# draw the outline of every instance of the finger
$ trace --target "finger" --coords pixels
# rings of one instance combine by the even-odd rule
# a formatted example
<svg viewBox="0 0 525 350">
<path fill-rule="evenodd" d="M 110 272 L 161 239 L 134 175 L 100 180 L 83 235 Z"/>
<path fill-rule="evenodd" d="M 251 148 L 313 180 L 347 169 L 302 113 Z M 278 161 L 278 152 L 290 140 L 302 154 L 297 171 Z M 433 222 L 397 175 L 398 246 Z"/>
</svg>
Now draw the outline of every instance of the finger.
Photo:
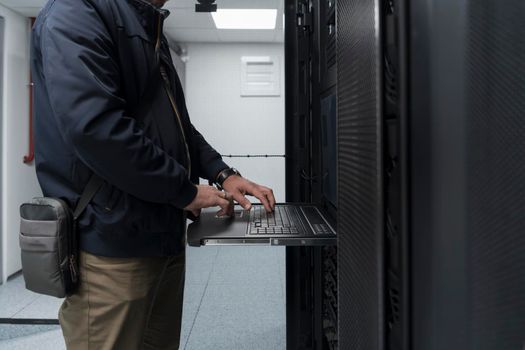
<svg viewBox="0 0 525 350">
<path fill-rule="evenodd" d="M 267 212 L 271 212 L 272 211 L 272 207 L 271 207 L 269 202 L 267 198 L 261 191 L 257 189 L 258 190 L 253 191 L 253 195 L 258 199 L 260 200 Z"/>
<path fill-rule="evenodd" d="M 232 217 L 235 215 L 234 205 L 232 201 L 231 204 L 229 208 L 228 214 L 231 218 Z"/>
<path fill-rule="evenodd" d="M 229 201 L 229 204 L 227 208 L 222 208 L 217 214 L 217 216 L 225 216 L 232 217 L 234 213 L 234 205 L 233 201 Z"/>
<path fill-rule="evenodd" d="M 214 194 L 213 201 L 213 205 L 220 206 L 219 201 L 228 201 L 226 193 L 217 189 L 214 189 L 216 190 L 212 193 Z"/>
<path fill-rule="evenodd" d="M 228 214 L 225 209 L 220 209 L 216 214 L 216 216 L 220 217 L 228 215 Z"/>
<path fill-rule="evenodd" d="M 235 205 L 233 197 L 231 194 L 227 193 L 228 194 L 227 199 L 229 201 L 229 205 L 227 215 L 231 217 L 235 216 L 234 215 Z"/>
<path fill-rule="evenodd" d="M 234 206 L 233 205 L 233 200 L 230 195 L 226 192 L 219 192 L 218 195 L 220 197 L 218 205 L 222 208 L 221 209 L 217 214 L 218 216 L 222 216 L 229 215 L 230 211 L 230 207 Z"/>
<path fill-rule="evenodd" d="M 231 194 L 235 200 L 236 201 L 242 206 L 244 210 L 250 210 L 252 206 L 251 202 L 240 192 L 235 192 Z"/>
<path fill-rule="evenodd" d="M 196 217 L 199 217 L 201 213 L 201 210 L 197 209 L 193 210 L 191 210 L 192 214 Z"/>
<path fill-rule="evenodd" d="M 216 205 L 217 205 L 223 210 L 224 210 L 226 213 L 230 204 L 230 201 L 227 200 L 222 198 L 217 197 Z"/>
<path fill-rule="evenodd" d="M 225 191 L 224 192 L 220 191 L 222 192 L 218 192 L 217 195 L 221 198 L 229 201 L 233 200 L 233 198 L 231 194 Z"/>
<path fill-rule="evenodd" d="M 224 191 L 223 193 L 222 191 L 222 198 L 230 202 L 230 205 L 233 209 L 234 205 L 234 199 L 232 195 L 228 192 Z"/>
<path fill-rule="evenodd" d="M 265 188 L 265 189 L 263 192 L 267 198 L 269 202 L 272 209 L 275 209 L 276 200 L 272 189 L 268 188 Z"/>
</svg>

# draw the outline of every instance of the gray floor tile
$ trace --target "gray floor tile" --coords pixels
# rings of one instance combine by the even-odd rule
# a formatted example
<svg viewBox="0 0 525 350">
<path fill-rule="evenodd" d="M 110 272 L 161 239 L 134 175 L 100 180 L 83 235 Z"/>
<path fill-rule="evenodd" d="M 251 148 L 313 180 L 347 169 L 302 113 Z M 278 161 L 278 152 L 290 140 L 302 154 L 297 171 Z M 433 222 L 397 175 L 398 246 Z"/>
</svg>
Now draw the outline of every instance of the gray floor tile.
<svg viewBox="0 0 525 350">
<path fill-rule="evenodd" d="M 63 299 L 60 299 L 43 295 L 39 295 L 33 302 L 23 309 L 14 315 L 13 314 L 13 318 L 32 318 L 53 319 L 57 319 L 60 306 L 62 305 Z"/>
<path fill-rule="evenodd" d="M 233 305 L 236 311 L 232 316 L 235 317 L 243 314 L 252 315 L 263 315 L 266 317 L 285 321 L 285 301 L 279 284 L 256 285 L 252 280 L 244 284 L 236 284 L 208 285 L 199 311 L 199 315 L 205 312 L 214 312 L 215 308 L 228 308 Z"/>
<path fill-rule="evenodd" d="M 194 324 L 195 319 L 199 308 L 199 304 L 195 303 L 189 303 L 185 302 L 183 310 L 183 318 L 181 330 L 181 335 L 180 348 L 183 349 L 188 340 L 191 330 Z"/>
<path fill-rule="evenodd" d="M 276 247 L 275 251 L 277 264 L 278 264 L 278 269 L 280 277 L 280 281 L 284 298 L 286 299 L 286 248 L 284 247 Z"/>
<path fill-rule="evenodd" d="M 218 251 L 218 247 L 188 247 L 186 253 L 186 284 L 207 284 L 217 257 Z"/>
<path fill-rule="evenodd" d="M 284 318 L 277 315 L 273 312 L 263 308 L 256 311 L 234 304 L 214 305 L 210 304 L 201 306 L 185 350 L 276 350 L 285 349 L 285 323 Z"/>
<path fill-rule="evenodd" d="M 258 265 L 263 263 L 277 267 L 278 262 L 276 258 L 276 247 L 264 246 L 224 246 L 219 248 L 216 263 L 230 264 L 232 263 L 237 264 L 242 263 L 247 264 Z"/>
<path fill-rule="evenodd" d="M 285 303 L 283 291 L 282 274 L 279 269 L 279 264 L 284 263 L 284 257 L 283 250 L 270 247 L 220 247 L 210 280 L 185 349 L 190 350 L 212 350 L 230 349 L 277 350 L 285 348 Z"/>
<path fill-rule="evenodd" d="M 210 301 L 222 304 L 237 302 L 241 305 L 252 303 L 257 303 L 271 301 L 282 302 L 284 299 L 281 286 L 278 280 L 274 283 L 268 284 L 262 284 L 249 280 L 244 284 L 231 283 L 225 284 L 209 284 L 204 295 L 203 303 Z"/>
<path fill-rule="evenodd" d="M 193 304 L 200 304 L 204 294 L 206 288 L 206 284 L 190 284 L 186 283 L 185 287 L 184 296 L 184 303 Z"/>
<path fill-rule="evenodd" d="M 230 263 L 215 264 L 209 280 L 211 284 L 241 284 L 251 283 L 255 286 L 274 284 L 280 286 L 280 276 L 277 267 L 264 263 L 256 264 L 249 262 L 243 261 L 236 264 Z"/>
<path fill-rule="evenodd" d="M 187 342 L 201 303 L 206 289 L 206 284 L 190 284 L 186 283 L 185 287 L 184 298 L 183 319 L 181 331 L 181 343 L 180 349 L 183 349 Z"/>
<path fill-rule="evenodd" d="M 213 263 L 204 263 L 200 264 L 195 262 L 196 263 L 191 263 L 186 265 L 186 270 L 185 274 L 186 280 L 186 284 L 190 284 L 203 285 L 207 284 L 210 278 L 214 266 Z"/>
<path fill-rule="evenodd" d="M 16 338 L 4 341 L 0 341 L 0 350 L 27 350 L 31 349 L 46 350 L 61 350 L 65 349 L 65 345 L 60 328 L 55 330 L 34 334 L 24 337 Z"/>
<path fill-rule="evenodd" d="M 284 265 L 284 249 L 280 247 L 203 247 L 187 249 L 187 259 L 186 284 L 181 340 L 181 349 L 194 350 L 248 350 L 276 350 L 285 349 Z M 4 286 L 0 286 L 0 317 L 35 317 L 54 318 L 61 302 L 57 299 L 40 296 L 25 290 L 22 279 L 18 278 Z M 17 330 L 0 327 L 0 349 L 49 349 L 58 350 L 65 349 L 60 329 L 51 330 L 34 328 L 30 331 L 18 328 Z"/>
<path fill-rule="evenodd" d="M 0 327 L 0 343 L 7 340 L 26 337 L 30 335 L 42 333 L 60 329 L 59 325 L 18 325 L 2 324 Z"/>
<path fill-rule="evenodd" d="M 186 262 L 190 264 L 196 263 L 200 264 L 213 263 L 217 257 L 218 247 L 214 246 L 207 246 L 205 247 L 187 247 L 186 252 Z"/>
<path fill-rule="evenodd" d="M 26 307 L 38 298 L 38 294 L 28 291 L 25 287 L 25 283 L 22 276 L 20 275 L 0 286 L 0 318 L 9 318 Z"/>
</svg>

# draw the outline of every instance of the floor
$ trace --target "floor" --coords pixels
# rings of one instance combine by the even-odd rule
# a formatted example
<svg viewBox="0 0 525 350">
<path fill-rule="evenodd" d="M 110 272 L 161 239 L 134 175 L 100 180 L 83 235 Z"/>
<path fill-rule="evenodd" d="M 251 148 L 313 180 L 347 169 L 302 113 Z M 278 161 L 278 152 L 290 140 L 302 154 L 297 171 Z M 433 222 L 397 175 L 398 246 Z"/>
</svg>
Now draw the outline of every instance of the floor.
<svg viewBox="0 0 525 350">
<path fill-rule="evenodd" d="M 213 247 L 187 248 L 187 273 L 181 344 L 181 349 L 192 350 L 285 350 L 285 257 L 284 248 L 278 247 Z M 61 300 L 35 294 L 25 290 L 22 276 L 17 276 L 0 287 L 0 318 L 56 318 Z M 0 325 L 0 349 L 12 350 L 25 349 L 54 350 L 65 349 L 59 326 L 36 326 Z"/>
</svg>

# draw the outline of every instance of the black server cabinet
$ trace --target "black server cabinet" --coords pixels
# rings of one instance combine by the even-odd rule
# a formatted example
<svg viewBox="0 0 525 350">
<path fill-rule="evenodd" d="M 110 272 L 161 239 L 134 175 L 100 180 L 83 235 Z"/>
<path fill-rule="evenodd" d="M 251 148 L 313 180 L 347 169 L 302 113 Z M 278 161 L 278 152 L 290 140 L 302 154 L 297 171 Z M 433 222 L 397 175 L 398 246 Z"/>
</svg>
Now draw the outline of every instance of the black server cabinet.
<svg viewBox="0 0 525 350">
<path fill-rule="evenodd" d="M 313 149 L 321 157 L 314 157 L 317 180 L 314 187 L 314 201 L 323 203 L 333 217 L 337 218 L 337 89 L 337 69 L 336 28 L 337 0 L 316 0 L 313 7 L 315 18 L 314 25 L 313 42 L 315 62 L 312 81 L 314 96 L 312 103 L 315 118 L 312 123 L 312 129 L 319 131 L 313 139 L 314 145 Z M 319 349 L 328 350 L 334 350 L 339 349 L 338 319 L 338 275 L 337 246 L 318 248 L 316 254 L 316 261 L 318 281 L 317 319 L 316 338 L 320 344 Z"/>
<path fill-rule="evenodd" d="M 287 201 L 323 203 L 335 219 L 336 211 L 334 202 L 336 194 L 335 177 L 336 152 L 334 140 L 335 136 L 336 98 L 336 68 L 335 31 L 336 0 L 286 0 L 286 58 L 287 98 L 286 105 Z M 288 247 L 286 252 L 287 274 L 287 348 L 298 350 L 314 349 L 319 350 L 327 350 L 338 349 L 337 252 L 337 247 Z"/>
<path fill-rule="evenodd" d="M 286 200 L 292 202 L 312 202 L 312 174 L 311 157 L 312 153 L 311 132 L 311 116 L 312 112 L 310 108 L 311 90 L 311 70 L 312 64 L 311 43 L 312 18 L 309 0 L 286 0 L 285 21 L 286 101 Z M 287 350 L 316 349 L 315 330 L 315 313 L 316 305 L 314 293 L 316 279 L 314 275 L 315 266 L 314 257 L 314 248 L 308 247 L 286 247 L 287 346 Z"/>
<path fill-rule="evenodd" d="M 339 349 L 356 349 L 379 350 L 385 348 L 384 335 L 385 331 L 384 278 L 384 235 L 383 156 L 382 73 L 380 10 L 379 1 L 361 0 L 342 0 L 337 3 L 337 62 L 338 138 L 338 256 L 339 286 Z"/>
<path fill-rule="evenodd" d="M 522 114 L 525 107 L 525 3 L 521 1 L 386 0 L 382 1 L 340 0 L 337 11 L 338 93 L 338 173 L 339 344 L 341 349 L 492 350 L 521 349 L 525 346 L 525 155 L 525 119 Z"/>
<path fill-rule="evenodd" d="M 525 345 L 525 119 L 525 3 L 520 0 L 499 1 L 491 0 L 433 0 L 410 2 L 410 109 L 412 208 L 411 220 L 413 292 L 412 349 L 437 350 L 500 350 L 523 349 Z"/>
<path fill-rule="evenodd" d="M 406 349 L 429 350 L 455 349 L 490 350 L 522 349 L 525 344 L 525 170 L 525 78 L 525 5 L 524 1 L 382 0 L 339 0 L 331 18 L 328 1 L 288 1 L 293 28 L 287 32 L 289 65 L 294 73 L 286 76 L 303 89 L 288 106 L 289 126 L 295 130 L 289 141 L 289 200 L 323 200 L 322 185 L 326 164 L 315 155 L 323 153 L 322 139 L 314 132 L 320 125 L 317 116 L 324 114 L 324 103 L 336 90 L 337 112 L 337 185 L 338 250 L 300 248 L 288 253 L 288 286 L 295 299 L 288 295 L 290 331 L 288 338 L 289 349 Z M 335 22 L 336 65 L 332 71 L 326 64 L 331 61 L 331 45 L 326 36 Z M 333 314 L 327 303 L 334 302 L 337 311 Z M 294 152 L 306 152 L 307 157 L 294 156 Z M 335 285 L 335 296 L 325 292 Z M 326 257 L 337 256 L 336 263 Z"/>
</svg>

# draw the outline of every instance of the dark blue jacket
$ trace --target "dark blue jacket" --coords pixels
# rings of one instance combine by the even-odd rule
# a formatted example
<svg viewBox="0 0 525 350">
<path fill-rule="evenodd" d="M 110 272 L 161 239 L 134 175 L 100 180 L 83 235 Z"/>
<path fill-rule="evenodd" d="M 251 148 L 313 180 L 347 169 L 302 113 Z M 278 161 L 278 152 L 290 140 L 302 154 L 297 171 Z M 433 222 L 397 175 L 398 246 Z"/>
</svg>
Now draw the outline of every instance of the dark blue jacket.
<svg viewBox="0 0 525 350">
<path fill-rule="evenodd" d="M 79 220 L 80 248 L 91 253 L 105 256 L 128 257 L 173 255 L 182 251 L 185 222 L 183 210 L 196 196 L 196 183 L 199 177 L 213 180 L 227 165 L 190 122 L 181 85 L 172 63 L 167 42 L 162 33 L 163 20 L 168 13 L 140 0 L 50 0 L 38 16 L 33 30 L 31 62 L 35 93 L 34 128 L 37 176 L 45 196 L 62 198 L 74 206 L 93 172 L 107 181 Z M 158 63 L 163 63 L 166 68 L 163 80 Z M 143 114 L 139 112 L 144 105 L 148 106 Z"/>
</svg>

